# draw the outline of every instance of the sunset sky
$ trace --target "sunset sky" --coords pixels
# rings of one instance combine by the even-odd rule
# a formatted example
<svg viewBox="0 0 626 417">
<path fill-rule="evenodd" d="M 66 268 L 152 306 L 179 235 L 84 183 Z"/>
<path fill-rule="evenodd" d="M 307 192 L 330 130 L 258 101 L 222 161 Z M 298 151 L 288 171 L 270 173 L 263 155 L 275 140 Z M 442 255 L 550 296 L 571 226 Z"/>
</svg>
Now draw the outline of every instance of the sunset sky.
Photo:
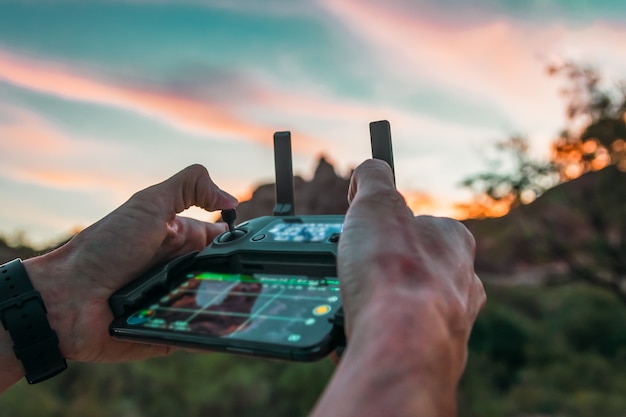
<svg viewBox="0 0 626 417">
<path fill-rule="evenodd" d="M 160 0 L 26 1 L 0 0 L 0 186 L 4 195 L 0 207 L 0 233 L 10 235 L 22 230 L 37 244 L 56 240 L 75 228 L 89 225 L 126 200 L 133 192 L 164 179 L 193 162 L 204 164 L 221 187 L 244 199 L 255 185 L 273 180 L 272 133 L 279 130 L 292 130 L 295 173 L 310 178 L 320 154 L 328 155 L 342 175 L 369 156 L 368 122 L 383 119 L 391 121 L 398 187 L 410 201 L 426 193 L 432 204 L 415 207 L 416 212 L 451 215 L 453 204 L 468 197 L 458 185 L 463 178 L 485 168 L 485 155 L 495 142 L 517 133 L 528 137 L 537 156 L 546 156 L 550 142 L 564 124 L 564 98 L 558 94 L 563 82 L 547 75 L 546 65 L 569 60 L 596 66 L 609 81 L 626 80 L 626 1 L 540 0 L 308 0 Z"/>
</svg>

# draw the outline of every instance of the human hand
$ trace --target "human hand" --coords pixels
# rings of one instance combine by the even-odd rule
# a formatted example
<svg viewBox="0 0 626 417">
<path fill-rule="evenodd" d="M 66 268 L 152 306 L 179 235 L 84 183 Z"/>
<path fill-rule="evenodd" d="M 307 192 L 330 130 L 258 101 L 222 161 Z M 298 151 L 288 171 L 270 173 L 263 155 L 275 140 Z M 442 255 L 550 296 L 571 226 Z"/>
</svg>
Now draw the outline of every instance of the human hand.
<svg viewBox="0 0 626 417">
<path fill-rule="evenodd" d="M 460 223 L 451 219 L 422 216 L 415 217 L 395 188 L 391 168 L 383 161 L 369 160 L 357 167 L 352 176 L 349 192 L 350 207 L 346 215 L 338 250 L 338 267 L 348 343 L 338 368 L 311 416 L 341 416 L 420 415 L 438 417 L 456 416 L 456 390 L 467 358 L 467 344 L 472 325 L 486 298 L 482 284 L 474 272 L 473 263 L 475 242 L 468 230 Z"/>
<path fill-rule="evenodd" d="M 62 354 L 68 359 L 82 361 L 119 361 L 140 359 L 168 353 L 172 349 L 167 347 L 116 341 L 108 335 L 108 326 L 113 318 L 108 302 L 109 297 L 118 289 L 151 267 L 188 252 L 202 249 L 227 228 L 225 224 L 206 223 L 176 215 L 193 204 L 210 211 L 237 207 L 236 198 L 218 188 L 212 181 L 206 169 L 199 165 L 193 165 L 161 183 L 138 192 L 125 203 L 101 220 L 81 232 L 65 245 L 50 253 L 24 262 L 34 286 L 41 293 L 48 311 L 49 322 L 58 335 Z"/>
<path fill-rule="evenodd" d="M 339 245 L 338 272 L 340 278 L 348 339 L 361 330 L 395 328 L 394 332 L 386 342 L 408 346 L 416 336 L 423 340 L 428 338 L 450 336 L 457 352 L 454 356 L 457 360 L 454 373 L 460 375 L 465 363 L 467 343 L 472 326 L 486 298 L 482 285 L 473 268 L 475 243 L 473 237 L 462 224 L 452 219 L 423 216 L 414 217 L 403 198 L 395 189 L 392 172 L 385 162 L 370 159 L 358 167 L 352 177 L 348 196 L 350 204 Z"/>
</svg>

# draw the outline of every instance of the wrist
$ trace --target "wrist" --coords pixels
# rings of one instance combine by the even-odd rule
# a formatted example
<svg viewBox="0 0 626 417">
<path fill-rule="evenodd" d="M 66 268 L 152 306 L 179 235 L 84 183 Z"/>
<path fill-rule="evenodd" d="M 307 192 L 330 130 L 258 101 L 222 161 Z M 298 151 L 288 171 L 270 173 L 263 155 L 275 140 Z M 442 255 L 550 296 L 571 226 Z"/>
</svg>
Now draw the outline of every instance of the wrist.
<svg viewBox="0 0 626 417">
<path fill-rule="evenodd" d="M 456 415 L 456 396 L 458 382 L 464 366 L 466 349 L 448 329 L 445 318 L 431 296 L 422 292 L 418 295 L 389 291 L 374 296 L 365 310 L 355 318 L 347 347 L 336 373 L 317 406 L 314 415 L 327 415 L 344 416 L 359 415 L 364 417 L 386 415 L 392 410 L 394 415 L 425 415 L 433 417 L 451 417 Z"/>
<path fill-rule="evenodd" d="M 2 378 L 2 382 L 6 382 L 16 375 L 25 375 L 30 384 L 41 382 L 58 374 L 67 367 L 66 361 L 60 351 L 58 336 L 50 325 L 44 300 L 41 294 L 34 285 L 21 259 L 15 259 L 0 266 L 0 314 L 4 331 L 0 340 L 0 352 L 4 364 L 8 365 L 8 379 Z M 15 360 L 9 356 L 9 346 L 17 359 L 21 362 L 21 366 L 16 366 Z"/>
<path fill-rule="evenodd" d="M 408 366 L 412 364 L 421 371 L 431 373 L 443 383 L 456 386 L 464 369 L 467 352 L 467 339 L 454 328 L 449 317 L 448 308 L 439 293 L 426 290 L 410 291 L 392 288 L 387 288 L 375 293 L 366 309 L 360 312 L 353 322 L 348 346 L 353 344 L 370 351 L 372 356 L 388 357 L 392 362 L 399 362 L 399 357 L 407 360 L 401 366 Z"/>
<path fill-rule="evenodd" d="M 73 291 L 66 283 L 66 279 L 71 272 L 67 265 L 67 259 L 60 255 L 61 248 L 49 253 L 25 260 L 23 264 L 30 278 L 33 287 L 40 293 L 47 311 L 47 316 L 50 326 L 57 334 L 59 341 L 59 347 L 63 357 L 71 359 L 75 356 L 72 332 L 77 317 L 76 302 L 72 295 Z"/>
</svg>

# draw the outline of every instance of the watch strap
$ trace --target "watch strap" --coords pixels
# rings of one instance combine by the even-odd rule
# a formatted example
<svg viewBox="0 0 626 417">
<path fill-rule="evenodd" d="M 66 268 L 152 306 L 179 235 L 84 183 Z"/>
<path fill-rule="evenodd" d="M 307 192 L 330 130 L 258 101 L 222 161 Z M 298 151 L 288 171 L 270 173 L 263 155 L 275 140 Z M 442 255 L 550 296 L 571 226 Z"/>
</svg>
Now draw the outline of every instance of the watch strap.
<svg viewBox="0 0 626 417">
<path fill-rule="evenodd" d="M 42 298 L 39 292 L 35 290 L 20 259 L 16 259 L 0 266 L 0 318 L 4 327 L 8 332 L 14 344 L 13 349 L 18 359 L 22 362 L 28 383 L 32 384 L 44 381 L 58 374 L 67 368 L 67 364 L 60 351 L 58 338 L 55 331 L 51 328 L 47 318 L 47 312 Z"/>
</svg>

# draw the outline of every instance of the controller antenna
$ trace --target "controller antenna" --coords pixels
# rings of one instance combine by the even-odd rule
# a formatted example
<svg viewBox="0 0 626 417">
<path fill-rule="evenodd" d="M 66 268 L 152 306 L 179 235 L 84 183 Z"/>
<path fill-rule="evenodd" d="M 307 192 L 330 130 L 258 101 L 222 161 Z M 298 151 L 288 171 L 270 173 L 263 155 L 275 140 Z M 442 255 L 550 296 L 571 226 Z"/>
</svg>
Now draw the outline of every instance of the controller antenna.
<svg viewBox="0 0 626 417">
<path fill-rule="evenodd" d="M 386 120 L 371 122 L 369 126 L 370 128 L 371 145 L 372 151 L 372 157 L 375 159 L 381 159 L 388 163 L 392 170 L 395 182 L 395 172 L 391 139 L 390 123 Z"/>
<path fill-rule="evenodd" d="M 276 184 L 276 203 L 273 212 L 274 216 L 290 216 L 295 214 L 294 193 L 294 187 L 292 163 L 291 140 L 291 133 L 287 131 L 285 132 L 275 132 L 274 137 L 275 180 Z"/>
</svg>

